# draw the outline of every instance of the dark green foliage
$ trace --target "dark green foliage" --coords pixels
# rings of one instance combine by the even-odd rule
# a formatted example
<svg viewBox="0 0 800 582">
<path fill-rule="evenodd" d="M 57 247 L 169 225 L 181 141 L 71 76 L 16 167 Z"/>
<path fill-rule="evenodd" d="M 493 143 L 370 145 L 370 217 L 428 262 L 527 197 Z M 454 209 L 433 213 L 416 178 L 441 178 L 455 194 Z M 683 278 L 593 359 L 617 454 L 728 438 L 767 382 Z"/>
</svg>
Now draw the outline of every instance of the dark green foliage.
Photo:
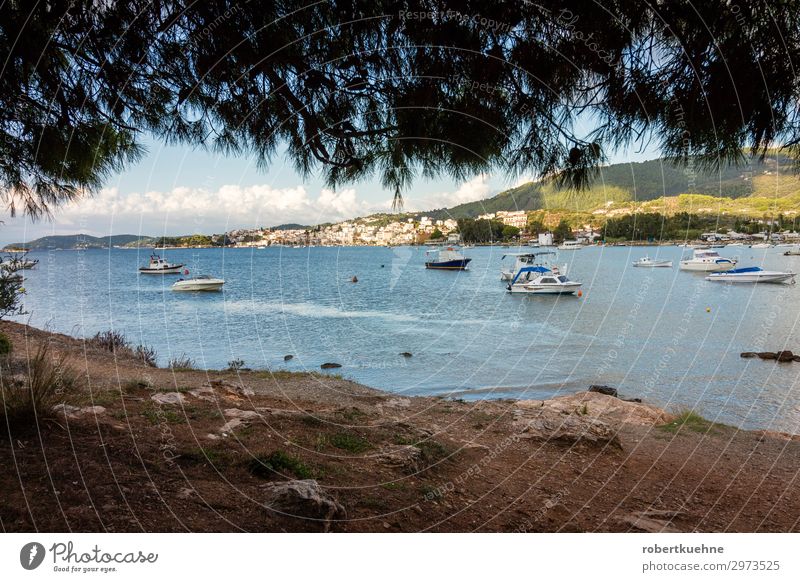
<svg viewBox="0 0 800 582">
<path fill-rule="evenodd" d="M 314 472 L 299 459 L 282 451 L 276 451 L 267 456 L 261 456 L 253 458 L 247 465 L 248 470 L 255 476 L 266 479 L 287 477 L 286 473 L 290 473 L 300 479 L 308 479 L 314 476 Z"/>
<path fill-rule="evenodd" d="M 573 238 L 573 232 L 571 227 L 568 222 L 564 219 L 562 219 L 553 231 L 554 241 L 558 243 L 568 240 Z"/>
<path fill-rule="evenodd" d="M 489 243 L 501 241 L 504 236 L 503 231 L 505 226 L 501 221 L 480 219 L 481 220 L 465 219 L 458 219 L 458 229 L 463 242 L 468 243 Z"/>
<path fill-rule="evenodd" d="M 510 239 L 518 236 L 521 230 L 517 227 L 509 225 L 505 225 L 502 230 L 502 237 L 505 239 Z"/>
<path fill-rule="evenodd" d="M 745 150 L 763 154 L 772 143 L 800 150 L 800 132 L 796 111 L 798 88 L 791 55 L 800 53 L 800 19 L 794 1 L 730 3 L 725 0 L 603 3 L 462 0 L 436 4 L 421 0 L 333 0 L 318 3 L 142 0 L 108 3 L 79 1 L 38 3 L 8 2 L 0 4 L 0 48 L 4 64 L 0 94 L 0 192 L 10 207 L 38 215 L 99 185 L 105 177 L 140 155 L 141 131 L 173 143 L 202 144 L 231 155 L 251 151 L 264 168 L 284 144 L 297 170 L 306 175 L 320 168 L 327 184 L 336 185 L 377 174 L 387 188 L 399 194 L 417 177 L 446 174 L 458 180 L 489 170 L 552 176 L 560 183 L 584 187 L 611 149 L 654 135 L 665 154 L 686 165 L 694 154 L 707 167 L 741 159 Z M 597 129 L 587 134 L 582 121 L 591 117 Z"/>
<path fill-rule="evenodd" d="M 659 213 L 639 213 L 608 219 L 602 232 L 606 239 L 619 239 L 643 241 L 674 240 L 696 240 L 702 232 L 725 231 L 717 216 L 681 213 L 671 216 L 666 216 Z"/>
<path fill-rule="evenodd" d="M 444 236 L 442 232 L 437 228 L 435 228 L 430 237 L 430 239 L 435 240 L 441 239 L 445 237 Z"/>
<path fill-rule="evenodd" d="M 6 334 L 0 332 L 0 356 L 7 356 L 11 353 L 12 349 L 12 343 Z"/>
</svg>

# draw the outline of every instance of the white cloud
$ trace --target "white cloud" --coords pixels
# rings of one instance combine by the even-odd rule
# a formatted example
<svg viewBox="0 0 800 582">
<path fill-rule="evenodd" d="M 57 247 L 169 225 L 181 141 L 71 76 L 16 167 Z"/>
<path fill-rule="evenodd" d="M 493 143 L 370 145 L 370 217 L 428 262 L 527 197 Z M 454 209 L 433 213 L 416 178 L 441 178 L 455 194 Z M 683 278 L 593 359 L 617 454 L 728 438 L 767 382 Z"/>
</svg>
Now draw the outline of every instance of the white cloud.
<svg viewBox="0 0 800 582">
<path fill-rule="evenodd" d="M 448 207 L 484 199 L 491 195 L 490 177 L 485 174 L 481 174 L 462 184 L 457 190 L 450 192 L 439 192 L 424 196 L 419 197 L 411 195 L 405 197 L 407 210 L 419 211 Z"/>
<path fill-rule="evenodd" d="M 324 189 L 313 199 L 303 186 L 276 188 L 264 184 L 247 186 L 225 185 L 214 191 L 197 188 L 177 187 L 167 192 L 156 191 L 123 194 L 116 188 L 105 188 L 92 197 L 67 205 L 57 213 L 56 220 L 59 225 L 86 225 L 93 230 L 107 231 L 106 226 L 113 221 L 115 233 L 133 230 L 158 233 L 219 232 L 233 228 L 264 226 L 290 222 L 309 224 L 347 219 L 374 210 L 371 205 L 359 200 L 354 189 L 333 190 Z"/>
</svg>

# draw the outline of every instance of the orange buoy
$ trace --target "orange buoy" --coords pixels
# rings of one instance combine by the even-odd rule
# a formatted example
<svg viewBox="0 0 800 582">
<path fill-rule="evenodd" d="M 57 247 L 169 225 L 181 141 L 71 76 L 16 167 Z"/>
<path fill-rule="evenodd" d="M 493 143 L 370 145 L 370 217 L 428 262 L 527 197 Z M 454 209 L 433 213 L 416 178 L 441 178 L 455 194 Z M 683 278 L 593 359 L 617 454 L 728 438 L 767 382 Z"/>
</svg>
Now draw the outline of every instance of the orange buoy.
<svg viewBox="0 0 800 582">
<path fill-rule="evenodd" d="M 582 290 L 578 290 L 577 295 L 579 296 L 577 297 L 582 297 L 583 293 L 582 294 Z"/>
</svg>

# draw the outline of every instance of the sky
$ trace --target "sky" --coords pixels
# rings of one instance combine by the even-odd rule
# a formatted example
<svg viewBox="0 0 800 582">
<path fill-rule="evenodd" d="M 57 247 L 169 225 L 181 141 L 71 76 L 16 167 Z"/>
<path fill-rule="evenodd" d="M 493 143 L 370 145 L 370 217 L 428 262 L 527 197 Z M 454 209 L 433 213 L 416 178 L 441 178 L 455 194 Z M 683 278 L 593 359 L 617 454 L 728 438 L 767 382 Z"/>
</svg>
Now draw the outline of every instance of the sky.
<svg viewBox="0 0 800 582">
<path fill-rule="evenodd" d="M 276 155 L 267 171 L 257 169 L 254 158 L 246 156 L 229 157 L 186 146 L 168 146 L 150 139 L 145 144 L 148 153 L 138 162 L 107 181 L 103 188 L 93 196 L 57 209 L 52 219 L 33 222 L 26 216 L 9 217 L 5 210 L 0 227 L 0 243 L 26 242 L 42 236 L 83 233 L 95 236 L 118 234 L 133 234 L 148 236 L 220 233 L 239 228 L 253 228 L 290 223 L 309 225 L 343 220 L 390 210 L 393 193 L 383 188 L 377 178 L 341 187 L 334 191 L 326 187 L 318 177 L 305 180 L 295 172 L 290 162 L 282 154 Z M 530 181 L 533 176 L 509 177 L 481 174 L 458 184 L 449 179 L 419 180 L 403 195 L 407 212 L 430 210 L 488 198 L 504 190 Z M 642 151 L 620 151 L 609 157 L 611 163 L 637 162 L 658 157 L 658 152 L 647 148 Z"/>
</svg>

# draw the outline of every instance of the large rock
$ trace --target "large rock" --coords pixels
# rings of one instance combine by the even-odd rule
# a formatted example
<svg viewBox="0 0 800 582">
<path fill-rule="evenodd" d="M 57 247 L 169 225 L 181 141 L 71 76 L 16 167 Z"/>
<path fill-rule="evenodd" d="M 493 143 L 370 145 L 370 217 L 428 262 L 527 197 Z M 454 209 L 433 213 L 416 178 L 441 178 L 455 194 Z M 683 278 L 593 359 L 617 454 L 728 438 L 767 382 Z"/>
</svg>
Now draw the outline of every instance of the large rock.
<svg viewBox="0 0 800 582">
<path fill-rule="evenodd" d="M 794 355 L 791 350 L 784 350 L 776 353 L 776 359 L 780 362 L 789 362 L 793 361 Z"/>
<path fill-rule="evenodd" d="M 228 433 L 235 429 L 243 426 L 247 426 L 254 420 L 262 418 L 262 415 L 258 412 L 250 410 L 242 410 L 234 408 L 224 410 L 224 415 L 226 419 L 230 419 L 219 429 L 219 433 Z"/>
<path fill-rule="evenodd" d="M 600 420 L 579 413 L 573 414 L 564 414 L 542 408 L 532 418 L 523 416 L 516 421 L 522 437 L 545 441 L 552 443 L 571 445 L 580 444 L 603 447 L 610 446 L 622 449 L 621 444 L 615 430 L 608 424 Z"/>
<path fill-rule="evenodd" d="M 287 517 L 294 517 L 313 521 L 322 526 L 323 531 L 329 531 L 332 520 L 345 518 L 346 513 L 342 505 L 338 501 L 323 490 L 315 479 L 308 479 L 304 480 L 294 480 L 267 484 L 263 486 L 266 493 L 264 506 L 268 509 Z"/>
<path fill-rule="evenodd" d="M 184 395 L 178 392 L 168 392 L 166 393 L 156 393 L 151 396 L 151 399 L 156 402 L 163 405 L 177 405 L 182 404 L 186 401 Z"/>
<path fill-rule="evenodd" d="M 651 405 L 632 402 L 598 393 L 590 392 L 579 392 L 573 394 L 558 397 L 547 400 L 529 400 L 519 401 L 514 405 L 525 415 L 529 415 L 537 409 L 547 409 L 563 414 L 578 414 L 598 419 L 613 425 L 621 424 L 628 424 L 650 426 L 665 424 L 671 421 L 673 417 L 661 409 Z"/>
<path fill-rule="evenodd" d="M 322 369 L 330 369 L 341 368 L 342 366 L 341 364 L 335 363 L 324 363 L 319 367 Z"/>
<path fill-rule="evenodd" d="M 601 385 L 591 385 L 589 388 L 589 392 L 600 393 L 608 396 L 617 397 L 619 396 L 617 389 L 609 386 Z"/>
<path fill-rule="evenodd" d="M 420 470 L 422 457 L 421 451 L 418 447 L 411 445 L 396 445 L 381 451 L 376 455 L 378 461 L 388 466 L 401 468 L 413 472 Z"/>
</svg>

